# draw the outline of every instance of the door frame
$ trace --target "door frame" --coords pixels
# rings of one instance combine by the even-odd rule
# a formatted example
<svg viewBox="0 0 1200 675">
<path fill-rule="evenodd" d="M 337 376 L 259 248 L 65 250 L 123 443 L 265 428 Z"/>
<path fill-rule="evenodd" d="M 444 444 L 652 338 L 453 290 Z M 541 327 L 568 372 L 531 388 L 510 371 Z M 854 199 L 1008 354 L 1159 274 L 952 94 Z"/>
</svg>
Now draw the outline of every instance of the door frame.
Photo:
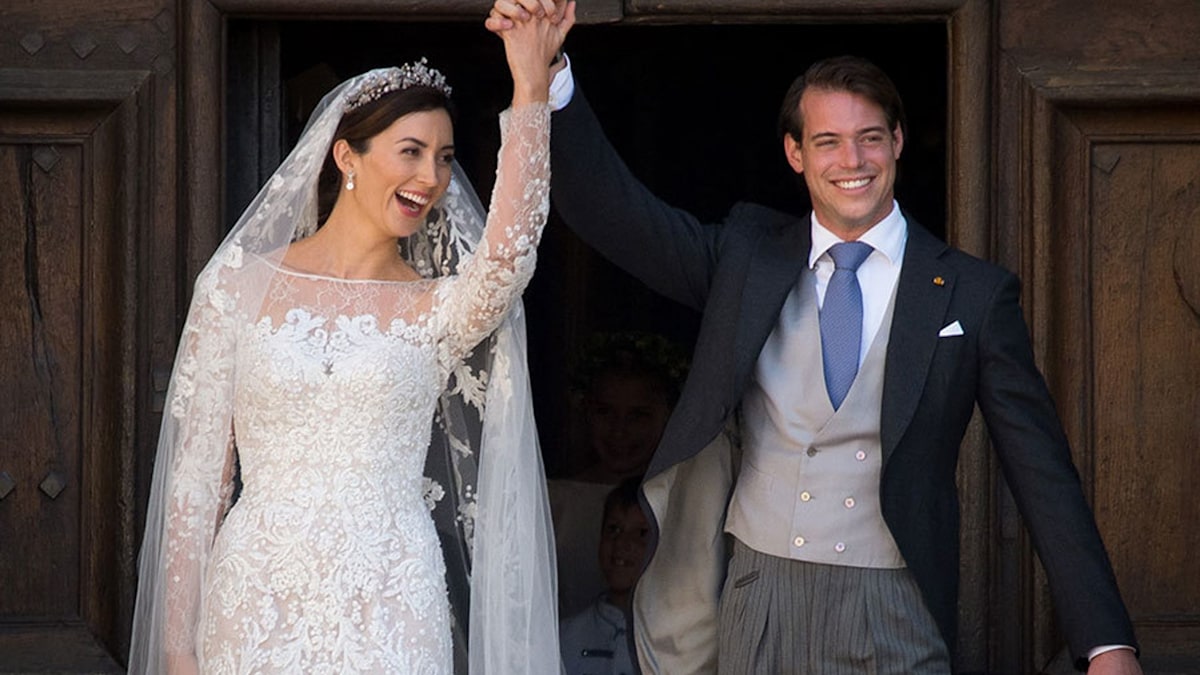
<svg viewBox="0 0 1200 675">
<path fill-rule="evenodd" d="M 580 24 L 625 22 L 675 24 L 687 22 L 889 23 L 942 22 L 947 30 L 947 172 L 946 235 L 949 243 L 987 260 L 996 248 L 992 196 L 993 3 L 989 0 L 796 0 L 766 3 L 752 0 L 596 0 L 582 3 L 578 13 Z M 194 279 L 225 234 L 224 191 L 226 24 L 231 19 L 264 19 L 328 18 L 364 20 L 407 14 L 421 20 L 482 21 L 492 4 L 481 0 L 447 0 L 433 4 L 424 0 L 184 0 L 180 20 L 182 74 L 180 104 L 179 268 L 184 281 Z M 1018 594 L 1031 562 L 1022 560 L 1019 536 L 1011 533 L 1006 540 L 995 514 L 1005 495 L 994 488 L 998 476 L 982 424 L 976 418 L 964 439 L 958 473 L 962 505 L 959 646 L 960 664 L 967 670 L 989 670 L 989 664 L 1009 659 L 1026 641 L 1019 628 L 1029 594 Z"/>
</svg>

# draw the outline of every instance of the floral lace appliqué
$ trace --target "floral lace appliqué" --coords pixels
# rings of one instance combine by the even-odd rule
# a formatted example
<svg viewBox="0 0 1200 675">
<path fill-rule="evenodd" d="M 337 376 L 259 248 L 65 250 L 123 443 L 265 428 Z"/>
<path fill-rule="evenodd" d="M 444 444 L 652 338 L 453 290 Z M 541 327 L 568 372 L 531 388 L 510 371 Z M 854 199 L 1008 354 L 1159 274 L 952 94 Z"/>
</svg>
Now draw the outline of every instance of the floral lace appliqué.
<svg viewBox="0 0 1200 675">
<path fill-rule="evenodd" d="M 295 273 L 235 245 L 199 281 L 182 348 L 170 412 L 180 422 L 169 480 L 166 534 L 167 650 L 196 654 L 203 672 L 451 673 L 453 664 L 445 563 L 430 510 L 446 496 L 446 487 L 422 475 L 437 403 L 449 384 L 470 404 L 481 406 L 489 374 L 463 367 L 464 360 L 497 326 L 532 276 L 536 247 L 548 210 L 548 110 L 541 104 L 507 112 L 502 121 L 504 144 L 484 240 L 457 266 L 457 274 L 408 283 L 340 280 Z M 474 493 L 468 483 L 456 503 L 463 530 L 470 539 L 475 513 Z M 249 279 L 268 279 L 262 303 L 249 308 L 241 290 Z M 235 464 L 242 482 L 237 502 L 229 506 Z"/>
</svg>

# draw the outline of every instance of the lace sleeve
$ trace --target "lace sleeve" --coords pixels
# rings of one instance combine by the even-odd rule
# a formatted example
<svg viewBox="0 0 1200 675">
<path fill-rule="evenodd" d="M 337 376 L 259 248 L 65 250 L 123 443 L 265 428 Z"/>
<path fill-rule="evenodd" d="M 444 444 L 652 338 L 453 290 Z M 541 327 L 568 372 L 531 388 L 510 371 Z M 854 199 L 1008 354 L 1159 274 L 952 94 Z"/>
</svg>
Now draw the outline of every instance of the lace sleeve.
<svg viewBox="0 0 1200 675">
<path fill-rule="evenodd" d="M 193 655 L 196 623 L 201 596 L 200 588 L 215 533 L 227 509 L 231 495 L 234 463 L 232 412 L 235 352 L 234 345 L 233 298 L 214 283 L 218 274 L 206 273 L 197 285 L 196 299 L 181 342 L 171 403 L 169 428 L 174 430 L 167 469 L 162 580 L 165 605 L 164 647 L 167 655 Z"/>
<path fill-rule="evenodd" d="M 479 342 L 496 328 L 516 298 L 520 296 L 533 274 L 536 260 L 536 249 L 549 211 L 549 146 L 550 110 L 543 102 L 505 110 L 500 116 L 501 139 L 496 180 L 482 240 L 473 256 L 462 264 L 458 277 L 451 279 L 439 289 L 445 318 L 442 324 L 442 366 L 448 371 Z"/>
</svg>

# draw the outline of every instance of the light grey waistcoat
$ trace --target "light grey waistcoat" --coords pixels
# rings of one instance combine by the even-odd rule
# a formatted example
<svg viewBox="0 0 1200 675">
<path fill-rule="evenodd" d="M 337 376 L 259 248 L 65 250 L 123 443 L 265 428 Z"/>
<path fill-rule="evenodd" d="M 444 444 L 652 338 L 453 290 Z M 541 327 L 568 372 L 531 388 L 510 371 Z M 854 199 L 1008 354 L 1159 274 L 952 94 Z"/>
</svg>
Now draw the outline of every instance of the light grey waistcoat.
<svg viewBox="0 0 1200 675">
<path fill-rule="evenodd" d="M 760 353 L 753 380 L 743 399 L 743 457 L 724 530 L 757 551 L 784 558 L 853 567 L 900 568 L 906 565 L 880 512 L 879 488 L 882 465 L 880 426 L 885 357 L 895 301 L 893 291 L 883 320 L 842 406 L 835 413 L 826 391 L 820 345 L 819 313 L 813 271 L 806 268 L 786 301 L 779 320 Z"/>
</svg>

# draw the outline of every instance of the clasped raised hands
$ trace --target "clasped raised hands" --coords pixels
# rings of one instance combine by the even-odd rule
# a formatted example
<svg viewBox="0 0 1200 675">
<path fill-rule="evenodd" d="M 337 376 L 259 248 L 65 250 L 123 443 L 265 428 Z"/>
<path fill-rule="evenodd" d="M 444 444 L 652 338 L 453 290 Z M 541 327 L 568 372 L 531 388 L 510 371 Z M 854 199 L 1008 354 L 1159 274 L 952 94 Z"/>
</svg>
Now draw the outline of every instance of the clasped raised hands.
<svg viewBox="0 0 1200 675">
<path fill-rule="evenodd" d="M 534 102 L 547 101 L 550 78 L 550 65 L 560 50 L 568 33 L 575 23 L 575 0 L 496 0 L 485 22 L 485 27 L 502 38 L 514 85 L 513 106 Z"/>
</svg>

